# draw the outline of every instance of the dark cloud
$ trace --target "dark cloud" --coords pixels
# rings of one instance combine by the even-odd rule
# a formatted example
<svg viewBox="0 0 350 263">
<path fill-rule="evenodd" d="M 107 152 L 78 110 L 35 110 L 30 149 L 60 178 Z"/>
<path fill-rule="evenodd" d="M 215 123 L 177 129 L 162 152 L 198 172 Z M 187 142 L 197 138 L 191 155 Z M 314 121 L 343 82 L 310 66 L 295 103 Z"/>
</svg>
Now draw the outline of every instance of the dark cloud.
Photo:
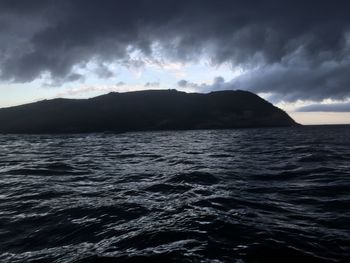
<svg viewBox="0 0 350 263">
<path fill-rule="evenodd" d="M 147 82 L 147 84 L 146 82 L 144 86 L 147 87 L 159 87 L 160 85 L 160 83 L 158 82 Z"/>
<path fill-rule="evenodd" d="M 297 110 L 297 111 L 302 112 L 350 112 L 350 102 L 346 102 L 348 103 L 342 103 L 324 104 L 314 104 L 302 107 L 298 109 Z"/>
<path fill-rule="evenodd" d="M 192 82 L 190 82 L 186 80 L 181 80 L 177 82 L 178 87 L 185 88 L 193 88 L 201 92 L 208 92 L 212 91 L 219 90 L 236 89 L 231 85 L 232 84 L 226 83 L 224 78 L 220 76 L 214 78 L 212 84 L 206 84 L 204 83 L 200 84 Z"/>
<path fill-rule="evenodd" d="M 126 85 L 126 83 L 122 81 L 119 82 L 115 85 L 118 86 L 118 87 Z"/>
<path fill-rule="evenodd" d="M 186 80 L 181 80 L 177 82 L 178 87 L 183 88 L 198 88 L 200 85 L 196 83 L 190 82 Z"/>
<path fill-rule="evenodd" d="M 108 67 L 108 66 L 102 63 L 99 63 L 95 71 L 96 75 L 101 78 L 110 78 L 114 76 L 115 75 Z"/>
<path fill-rule="evenodd" d="M 306 1 L 254 0 L 132 0 L 124 1 L 106 0 L 102 1 L 94 0 L 33 0 L 29 1 L 11 0 L 1 0 L 0 5 L 0 75 L 3 80 L 21 82 L 32 81 L 44 73 L 55 79 L 67 80 L 76 65 L 83 67 L 93 59 L 99 66 L 112 61 L 135 67 L 143 66 L 144 61 L 133 58 L 132 53 L 137 52 L 147 59 L 159 59 L 160 54 L 170 60 L 183 62 L 190 61 L 194 62 L 204 57 L 209 58 L 212 64 L 231 63 L 233 67 L 239 67 L 248 72 L 237 79 L 223 83 L 218 83 L 212 88 L 238 87 L 260 92 L 272 92 L 287 100 L 305 99 L 342 98 L 349 96 L 349 86 L 350 44 L 350 31 L 349 0 L 312 0 Z M 113 73 L 104 70 L 96 72 L 102 77 L 109 77 Z"/>
<path fill-rule="evenodd" d="M 320 101 L 326 98 L 330 98 L 340 100 L 344 98 L 350 97 L 350 62 L 342 62 L 338 63 L 330 62 L 315 66 L 311 66 L 307 64 L 287 65 L 275 64 L 250 71 L 228 82 L 217 85 L 207 86 L 206 90 L 240 89 L 247 90 L 258 93 L 272 93 L 271 100 L 275 102 L 282 100 L 289 101 L 295 101 L 299 99 L 307 100 Z"/>
</svg>

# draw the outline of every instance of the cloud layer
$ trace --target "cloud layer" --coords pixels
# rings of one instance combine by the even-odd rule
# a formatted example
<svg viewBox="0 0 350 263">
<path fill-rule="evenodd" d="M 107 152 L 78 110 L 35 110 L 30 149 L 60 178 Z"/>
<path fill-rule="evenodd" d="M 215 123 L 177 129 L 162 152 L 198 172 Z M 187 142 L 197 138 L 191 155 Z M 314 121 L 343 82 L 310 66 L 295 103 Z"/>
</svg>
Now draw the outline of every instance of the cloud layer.
<svg viewBox="0 0 350 263">
<path fill-rule="evenodd" d="M 322 100 L 326 98 L 342 99 L 350 96 L 350 32 L 349 1 L 313 0 L 306 1 L 254 0 L 134 0 L 122 1 L 106 0 L 102 1 L 94 0 L 33 0 L 29 1 L 11 0 L 1 0 L 0 5 L 0 77 L 3 81 L 26 82 L 32 81 L 45 74 L 62 82 L 83 78 L 73 70 L 77 67 L 83 67 L 89 62 L 94 61 L 99 67 L 96 73 L 100 76 L 108 78 L 112 74 L 103 66 L 109 62 L 118 62 L 125 65 L 143 66 L 144 60 L 135 59 L 135 53 L 145 59 L 152 59 L 160 62 L 165 59 L 175 62 L 195 62 L 203 58 L 208 59 L 213 66 L 228 62 L 235 68 L 242 68 L 246 73 L 228 82 L 215 83 L 210 89 L 233 88 L 247 89 L 257 92 L 270 92 L 276 94 L 277 98 L 292 101 L 300 99 Z M 189 82 L 182 82 L 178 85 L 196 85 Z"/>
<path fill-rule="evenodd" d="M 302 112 L 350 112 L 350 102 L 346 102 L 348 103 L 342 103 L 324 104 L 314 104 L 302 107 L 297 110 L 297 111 Z"/>
</svg>

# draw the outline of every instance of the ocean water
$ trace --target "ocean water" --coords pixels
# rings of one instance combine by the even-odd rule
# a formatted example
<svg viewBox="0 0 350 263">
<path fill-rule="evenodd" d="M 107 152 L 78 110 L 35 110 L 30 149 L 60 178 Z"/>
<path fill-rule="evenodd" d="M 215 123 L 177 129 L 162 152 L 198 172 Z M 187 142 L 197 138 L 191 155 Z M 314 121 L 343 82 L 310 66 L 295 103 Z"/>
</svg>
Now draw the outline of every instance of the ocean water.
<svg viewBox="0 0 350 263">
<path fill-rule="evenodd" d="M 316 126 L 312 127 L 261 129 L 146 132 L 117 134 L 50 135 L 0 135 L 0 262 L 224 262 L 350 262 L 350 126 Z"/>
</svg>

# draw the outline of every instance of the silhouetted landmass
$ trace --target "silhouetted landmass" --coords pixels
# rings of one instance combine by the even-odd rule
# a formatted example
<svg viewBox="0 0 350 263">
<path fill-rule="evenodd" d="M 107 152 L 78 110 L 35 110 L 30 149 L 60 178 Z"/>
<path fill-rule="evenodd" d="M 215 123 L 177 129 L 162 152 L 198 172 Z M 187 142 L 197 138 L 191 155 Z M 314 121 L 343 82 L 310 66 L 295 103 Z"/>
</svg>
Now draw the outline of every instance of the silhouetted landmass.
<svg viewBox="0 0 350 263">
<path fill-rule="evenodd" d="M 112 132 L 160 130 L 209 129 L 259 127 L 271 127 L 294 126 L 298 124 L 283 111 L 256 95 L 246 91 L 221 91 L 205 94 L 180 92 L 175 90 L 153 90 L 122 93 L 111 93 L 89 99 L 60 99 L 46 100 L 34 103 L 13 107 L 0 109 L 0 133 L 72 133 L 95 132 Z"/>
</svg>

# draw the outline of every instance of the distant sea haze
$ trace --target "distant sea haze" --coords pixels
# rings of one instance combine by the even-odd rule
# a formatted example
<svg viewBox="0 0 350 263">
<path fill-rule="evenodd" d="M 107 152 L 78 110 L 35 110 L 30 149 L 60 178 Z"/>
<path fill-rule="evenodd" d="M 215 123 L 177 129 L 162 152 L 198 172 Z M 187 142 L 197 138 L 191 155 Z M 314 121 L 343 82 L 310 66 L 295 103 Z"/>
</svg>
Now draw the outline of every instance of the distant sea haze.
<svg viewBox="0 0 350 263">
<path fill-rule="evenodd" d="M 18 135 L 0 135 L 0 261 L 13 263 L 32 262 L 80 263 L 85 262 L 350 262 L 350 215 L 348 209 L 350 201 L 350 126 L 308 126 L 278 128 L 142 132 L 114 134 Z"/>
</svg>

